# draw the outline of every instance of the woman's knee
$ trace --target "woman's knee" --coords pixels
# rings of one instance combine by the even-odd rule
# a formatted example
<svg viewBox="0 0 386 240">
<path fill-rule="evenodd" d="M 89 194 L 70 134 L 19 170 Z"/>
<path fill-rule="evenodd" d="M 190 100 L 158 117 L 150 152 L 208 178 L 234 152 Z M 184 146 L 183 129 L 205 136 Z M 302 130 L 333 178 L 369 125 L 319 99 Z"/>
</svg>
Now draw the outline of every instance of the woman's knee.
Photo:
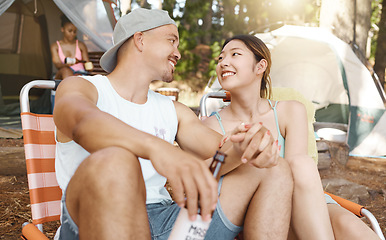
<svg viewBox="0 0 386 240">
<path fill-rule="evenodd" d="M 300 172 L 313 170 L 317 170 L 317 166 L 313 159 L 307 155 L 295 155 L 297 156 L 293 156 L 286 158 L 286 159 L 289 164 L 290 167 L 293 172 Z"/>
<path fill-rule="evenodd" d="M 297 185 L 307 187 L 305 186 L 310 186 L 309 182 L 310 183 L 317 181 L 319 182 L 320 180 L 320 176 L 318 171 L 317 166 L 311 157 L 310 157 L 306 155 L 302 156 L 297 156 L 285 159 L 288 161 L 288 162 L 292 172 L 295 183 Z"/>
<path fill-rule="evenodd" d="M 56 73 L 58 74 L 56 74 L 58 78 L 63 79 L 70 76 L 74 75 L 74 74 L 71 68 L 69 67 L 63 67 Z"/>
</svg>

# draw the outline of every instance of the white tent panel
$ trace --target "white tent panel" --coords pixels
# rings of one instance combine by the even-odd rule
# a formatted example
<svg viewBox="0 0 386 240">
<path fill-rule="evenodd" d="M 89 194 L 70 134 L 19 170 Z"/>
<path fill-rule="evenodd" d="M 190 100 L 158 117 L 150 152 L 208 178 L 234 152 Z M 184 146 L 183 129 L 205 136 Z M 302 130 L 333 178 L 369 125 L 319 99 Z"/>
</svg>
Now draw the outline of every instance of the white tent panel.
<svg viewBox="0 0 386 240">
<path fill-rule="evenodd" d="M 0 1 L 0 15 L 1 15 L 13 4 L 14 0 L 4 0 Z"/>
<path fill-rule="evenodd" d="M 306 39 L 300 39 L 296 37 L 283 37 L 276 47 L 271 45 L 271 52 L 273 61 L 271 73 L 272 83 L 274 87 L 290 87 L 294 88 L 303 94 L 307 98 L 313 101 L 316 109 L 320 109 L 332 103 L 343 104 L 348 104 L 348 99 L 346 91 L 343 85 L 338 63 L 335 54 L 328 45 L 322 45 L 317 42 L 313 42 Z"/>
<path fill-rule="evenodd" d="M 378 123 L 372 130 L 368 136 L 355 148 L 350 152 L 350 154 L 355 155 L 363 155 L 363 153 L 368 153 L 373 156 L 375 155 L 379 155 L 384 156 L 386 152 L 386 118 L 386 113 L 384 113 Z"/>
<path fill-rule="evenodd" d="M 328 80 L 335 81 L 336 75 L 342 73 L 336 69 L 340 64 L 331 64 L 327 61 L 331 61 L 335 63 L 339 62 L 343 64 L 346 75 L 351 98 L 350 97 L 351 105 L 356 106 L 364 106 L 370 108 L 384 108 L 383 102 L 379 94 L 372 94 L 377 90 L 370 73 L 355 55 L 348 44 L 344 42 L 325 29 L 312 27 L 303 27 L 287 25 L 268 33 L 260 34 L 255 35 L 262 39 L 271 49 L 280 48 L 286 48 L 287 50 L 280 53 L 282 60 L 276 59 L 274 52 L 279 50 L 272 50 L 273 54 L 274 64 L 281 61 L 296 62 L 296 55 L 300 56 L 301 52 L 309 55 L 307 56 L 321 56 L 326 57 L 326 62 L 314 63 L 320 67 L 318 71 L 304 68 L 297 71 L 297 79 L 303 76 L 307 79 L 312 77 L 314 85 L 315 78 L 320 74 L 324 77 L 329 76 Z M 343 84 L 339 83 L 340 86 L 335 85 L 333 89 L 327 89 L 328 85 L 323 87 L 318 84 L 318 87 L 324 95 L 326 90 L 334 90 L 326 95 L 326 102 L 333 103 L 345 102 L 344 92 L 342 88 Z M 286 75 L 283 70 L 283 65 L 277 64 L 276 68 L 273 64 L 272 74 L 273 84 L 277 84 L 273 76 L 275 76 L 274 70 L 280 70 L 284 72 L 280 74 Z M 303 93 L 307 92 L 303 88 L 308 87 L 303 85 L 301 88 L 295 88 Z M 327 58 L 326 53 L 331 54 L 331 58 Z M 317 61 L 317 58 L 313 57 L 313 62 Z M 307 75 L 300 71 L 308 71 Z M 311 98 L 312 101 L 318 101 L 315 99 Z M 358 97 L 364 95 L 369 97 Z M 324 71 L 329 74 L 323 74 Z M 307 93 L 306 96 L 311 94 Z"/>
</svg>

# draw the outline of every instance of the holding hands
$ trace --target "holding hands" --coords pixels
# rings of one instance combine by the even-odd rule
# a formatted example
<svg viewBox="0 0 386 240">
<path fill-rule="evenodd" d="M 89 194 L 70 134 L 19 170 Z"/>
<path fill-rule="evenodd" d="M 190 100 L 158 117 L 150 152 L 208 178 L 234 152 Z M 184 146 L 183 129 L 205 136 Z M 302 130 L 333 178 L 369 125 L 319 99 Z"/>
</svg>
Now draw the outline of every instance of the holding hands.
<svg viewBox="0 0 386 240">
<path fill-rule="evenodd" d="M 191 220 L 194 220 L 199 208 L 200 208 L 200 213 L 204 220 L 209 220 L 218 200 L 217 186 L 217 182 L 209 171 L 207 163 L 196 157 L 177 148 L 162 148 L 163 154 L 155 154 L 153 164 L 159 173 L 167 178 L 173 190 L 173 200 L 181 207 L 186 207 Z M 225 135 L 219 147 L 225 144 L 230 147 L 232 143 L 236 156 L 243 164 L 247 163 L 258 168 L 269 168 L 277 165 L 279 156 L 279 148 L 277 143 L 274 139 L 271 134 L 260 122 L 256 124 L 241 124 L 232 131 Z M 165 153 L 170 150 L 173 152 Z"/>
<path fill-rule="evenodd" d="M 231 132 L 224 136 L 223 141 L 224 142 L 230 139 L 233 144 L 234 149 L 242 155 L 241 160 L 244 163 L 248 163 L 256 167 L 261 168 L 269 168 L 277 165 L 279 156 L 280 148 L 278 145 L 278 141 L 273 138 L 271 133 L 261 123 L 254 124 L 248 124 L 242 123 L 238 126 Z"/>
</svg>

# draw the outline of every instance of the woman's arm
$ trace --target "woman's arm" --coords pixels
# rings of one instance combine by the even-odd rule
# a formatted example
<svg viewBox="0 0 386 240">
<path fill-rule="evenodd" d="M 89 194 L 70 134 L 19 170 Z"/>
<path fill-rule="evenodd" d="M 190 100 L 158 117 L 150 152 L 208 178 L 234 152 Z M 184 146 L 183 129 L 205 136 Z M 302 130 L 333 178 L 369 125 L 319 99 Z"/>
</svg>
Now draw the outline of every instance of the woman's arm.
<svg viewBox="0 0 386 240">
<path fill-rule="evenodd" d="M 242 159 L 245 158 L 248 163 L 258 167 L 271 167 L 276 165 L 278 153 L 272 151 L 274 143 L 274 139 L 270 136 L 266 134 L 267 129 L 258 124 L 242 124 L 231 130 L 227 133 L 228 139 L 221 150 L 228 155 L 226 162 L 221 170 L 221 174 L 224 174 L 243 164 Z M 202 159 L 207 159 L 207 163 L 211 162 L 211 158 L 219 147 L 220 143 L 223 138 L 222 133 L 221 134 L 204 125 L 189 108 L 177 102 L 175 104 L 179 120 L 179 129 L 177 137 L 177 141 L 181 148 L 198 156 Z M 207 118 L 205 124 L 209 124 L 211 121 L 214 126 L 215 122 Z M 264 145 L 263 149 L 259 148 Z"/>
<path fill-rule="evenodd" d="M 278 105 L 278 115 L 279 123 L 282 134 L 285 139 L 285 157 L 308 154 L 308 123 L 306 109 L 303 104 L 297 101 L 281 101 Z"/>
<path fill-rule="evenodd" d="M 78 45 L 81 51 L 82 55 L 82 60 L 86 61 L 87 63 L 89 60 L 89 58 L 87 46 L 82 42 L 80 41 L 78 41 Z"/>
<path fill-rule="evenodd" d="M 51 51 L 52 61 L 56 68 L 59 70 L 59 69 L 67 66 L 67 64 L 61 62 L 60 57 L 59 59 L 58 46 L 56 42 L 52 44 L 50 48 Z"/>
</svg>

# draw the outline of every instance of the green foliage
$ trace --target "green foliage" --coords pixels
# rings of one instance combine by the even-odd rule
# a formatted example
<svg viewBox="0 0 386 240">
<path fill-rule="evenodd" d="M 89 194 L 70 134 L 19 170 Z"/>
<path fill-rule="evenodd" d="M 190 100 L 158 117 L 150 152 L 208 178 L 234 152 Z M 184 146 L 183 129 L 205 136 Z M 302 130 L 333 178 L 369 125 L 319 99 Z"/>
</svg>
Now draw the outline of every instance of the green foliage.
<svg viewBox="0 0 386 240">
<path fill-rule="evenodd" d="M 208 72 L 208 77 L 215 77 L 216 75 L 216 69 L 218 56 L 220 55 L 221 51 L 222 43 L 220 44 L 219 42 L 215 41 L 210 47 L 212 53 L 211 55 L 211 59 L 209 63 Z"/>
<path fill-rule="evenodd" d="M 263 29 L 268 28 L 278 21 L 286 21 L 295 13 L 283 8 L 282 2 L 269 0 L 187 0 L 181 5 L 181 1 L 173 0 L 164 0 L 163 5 L 163 9 L 167 10 L 174 18 L 178 23 L 180 38 L 180 45 L 179 49 L 182 57 L 176 67 L 176 80 L 186 79 L 195 76 L 201 61 L 200 57 L 193 53 L 196 46 L 200 44 L 205 44 L 210 46 L 211 54 L 207 72 L 203 73 L 202 77 L 204 82 L 209 78 L 216 76 L 215 70 L 217 62 L 216 60 L 221 50 L 221 43 L 227 38 L 236 34 L 247 34 L 260 28 Z M 307 19 L 315 19 L 316 12 L 320 6 L 315 6 L 315 0 L 299 0 L 298 9 L 292 10 L 308 15 Z M 205 28 L 203 22 L 209 14 L 211 17 L 210 28 Z M 176 11 L 181 14 L 175 16 Z M 206 41 L 209 37 L 209 42 Z"/>
<path fill-rule="evenodd" d="M 382 0 L 372 0 L 371 5 L 372 10 L 371 19 L 371 23 L 374 24 L 378 24 L 381 18 L 382 4 Z"/>
<path fill-rule="evenodd" d="M 181 58 L 176 66 L 176 70 L 175 79 L 177 80 L 186 79 L 190 73 L 195 71 L 199 62 L 199 57 L 192 52 L 192 48 L 193 50 L 196 45 L 195 42 L 191 40 L 190 32 L 188 31 L 184 28 L 177 22 L 179 26 L 179 30 L 180 40 L 179 50 L 181 54 Z"/>
<path fill-rule="evenodd" d="M 206 0 L 194 0 L 192 1 L 187 1 L 185 7 L 181 10 L 183 10 L 183 16 L 179 18 L 174 18 L 178 20 L 178 25 L 180 37 L 180 45 L 179 49 L 181 54 L 181 59 L 178 63 L 176 67 L 176 80 L 185 79 L 196 72 L 201 59 L 197 55 L 192 52 L 196 46 L 200 43 L 200 39 L 206 34 L 209 34 L 204 31 L 198 22 L 199 19 L 203 19 L 208 12 L 211 7 L 211 3 Z"/>
<path fill-rule="evenodd" d="M 169 0 L 163 0 L 163 7 L 177 21 L 180 37 L 180 50 L 182 58 L 178 63 L 176 67 L 176 79 L 185 79 L 197 77 L 198 66 L 201 62 L 200 57 L 194 54 L 196 46 L 200 44 L 204 44 L 210 46 L 211 52 L 210 60 L 208 64 L 208 71 L 202 74 L 203 81 L 215 76 L 216 61 L 221 49 L 221 43 L 227 38 L 236 34 L 246 34 L 254 32 L 271 31 L 285 24 L 289 24 L 302 25 L 311 23 L 311 25 L 317 26 L 319 17 L 322 0 L 298 0 L 294 1 L 276 0 Z M 371 0 L 372 6 L 372 15 L 371 20 L 372 26 L 376 26 L 380 19 L 382 0 Z M 372 48 L 371 55 L 373 59 L 376 46 L 377 29 L 373 29 L 375 34 L 372 40 Z M 140 6 L 149 7 L 148 0 L 135 0 Z"/>
<path fill-rule="evenodd" d="M 370 61 L 374 61 L 375 57 L 375 54 L 377 46 L 378 29 L 377 25 L 379 24 L 381 18 L 382 6 L 382 0 L 372 0 L 371 5 L 372 10 L 371 19 L 371 32 L 373 35 L 371 38 L 371 47 L 370 58 L 369 56 Z"/>
<path fill-rule="evenodd" d="M 176 2 L 178 1 L 174 0 L 164 0 L 163 2 L 163 6 L 162 4 L 164 10 L 168 11 L 169 15 L 172 16 L 173 16 L 173 11 L 176 7 Z"/>
</svg>

